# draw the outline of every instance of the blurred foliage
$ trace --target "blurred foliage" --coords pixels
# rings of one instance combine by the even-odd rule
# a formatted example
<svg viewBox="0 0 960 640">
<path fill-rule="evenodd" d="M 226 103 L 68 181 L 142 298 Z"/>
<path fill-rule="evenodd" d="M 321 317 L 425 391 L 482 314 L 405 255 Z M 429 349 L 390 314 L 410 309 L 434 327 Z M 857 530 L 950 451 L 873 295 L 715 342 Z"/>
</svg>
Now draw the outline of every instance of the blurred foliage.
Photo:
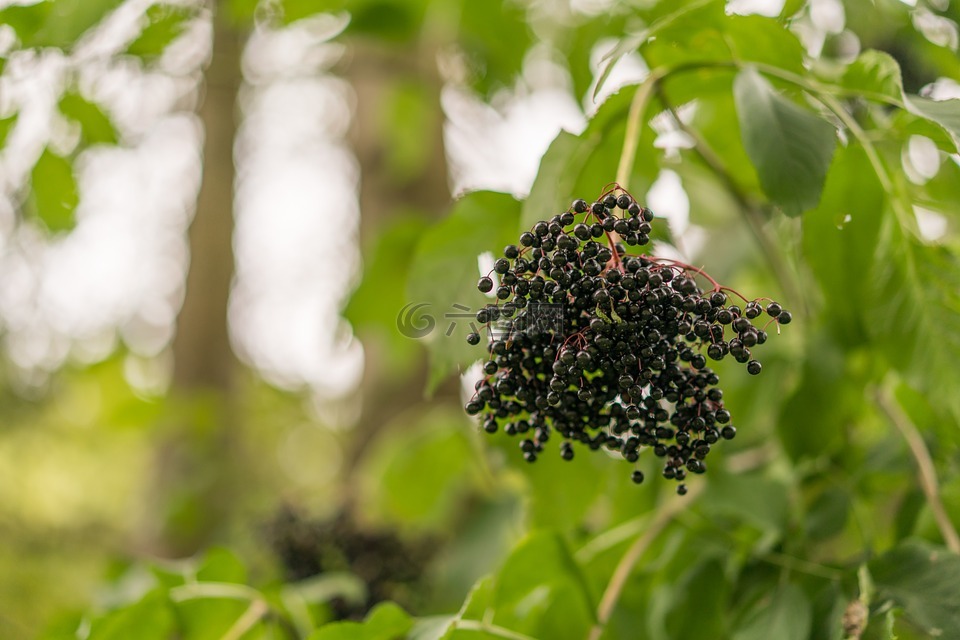
<svg viewBox="0 0 960 640">
<path fill-rule="evenodd" d="M 371 638 L 819 639 L 960 638 L 960 565 L 953 531 L 960 520 L 960 243 L 960 99 L 932 100 L 929 85 L 958 86 L 957 3 L 829 2 L 847 24 L 823 26 L 823 3 L 788 0 L 777 17 L 732 15 L 721 1 L 579 3 L 595 10 L 575 9 L 566 2 L 346 0 L 324 2 L 231 0 L 226 9 L 240 25 L 279 29 L 324 10 L 350 15 L 338 42 L 374 41 L 386 47 L 438 46 L 452 71 L 446 80 L 490 101 L 509 94 L 535 48 L 547 51 L 569 71 L 570 90 L 588 117 L 583 132 L 560 132 L 546 151 L 527 199 L 482 190 L 462 196 L 445 219 L 433 223 L 410 210 L 383 225 L 366 252 L 366 271 L 344 313 L 362 339 L 385 344 L 383 367 L 401 379 L 427 350 L 430 392 L 467 370 L 478 355 L 462 341 L 477 304 L 478 255 L 499 250 L 534 222 L 600 193 L 627 159 L 626 187 L 641 198 L 665 171 L 679 176 L 691 204 L 690 222 L 705 241 L 689 246 L 697 263 L 739 290 L 780 299 L 798 312 L 790 331 L 765 345 L 763 376 L 750 380 L 721 361 L 717 367 L 739 429 L 695 494 L 679 503 L 646 455 L 638 465 L 652 480 L 636 488 L 622 467 L 598 454 L 564 462 L 555 454 L 526 465 L 509 435 L 482 436 L 447 395 L 419 403 L 385 423 L 355 469 L 339 463 L 350 432 L 330 429 L 298 397 L 278 392 L 251 376 L 242 383 L 243 417 L 237 425 L 254 457 L 243 502 L 224 507 L 241 514 L 224 546 L 181 561 L 148 560 L 137 544 L 152 515 L 142 470 L 171 413 L 206 411 L 134 392 L 123 375 L 134 356 L 120 353 L 97 365 L 61 371 L 42 400 L 0 395 L 0 529 L 11 539 L 0 559 L 0 636 L 44 639 Z M 52 232 L 70 232 L 80 195 L 73 167 L 91 145 L 124 143 L 108 112 L 66 81 L 56 103 L 80 135 L 70 151 L 46 144 L 16 192 L 19 211 Z M 120 4 L 116 1 L 44 0 L 0 8 L 0 22 L 17 37 L 4 59 L 58 48 L 75 73 L 77 45 Z M 414 85 L 398 86 L 382 107 L 398 176 L 426 165 L 419 127 L 438 108 Z M 115 53 L 152 65 L 203 11 L 197 4 L 157 3 L 146 9 L 137 32 Z M 618 63 L 628 58 L 648 68 L 646 80 L 610 91 Z M 433 329 L 414 341 L 397 316 L 411 304 L 425 304 L 415 326 Z M 2 105 L 0 145 L 20 126 L 16 105 Z M 915 170 L 918 141 L 938 168 L 932 176 Z M 389 539 L 384 557 L 363 554 L 355 546 Z M 282 517 L 289 503 L 302 504 L 316 518 Z M 657 240 L 682 243 L 658 220 Z M 684 144 L 665 145 L 664 123 Z M 416 558 L 393 576 L 391 561 Z M 351 525 L 332 525 L 342 510 Z"/>
</svg>

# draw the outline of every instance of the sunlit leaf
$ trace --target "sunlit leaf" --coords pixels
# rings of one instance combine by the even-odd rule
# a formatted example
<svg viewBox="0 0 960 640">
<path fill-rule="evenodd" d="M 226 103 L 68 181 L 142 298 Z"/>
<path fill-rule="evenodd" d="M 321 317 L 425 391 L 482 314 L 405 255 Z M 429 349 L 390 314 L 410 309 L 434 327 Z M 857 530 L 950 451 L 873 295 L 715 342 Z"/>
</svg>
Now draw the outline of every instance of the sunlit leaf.
<svg viewBox="0 0 960 640">
<path fill-rule="evenodd" d="M 498 88 L 512 85 L 514 79 L 520 73 L 525 55 L 532 41 L 529 25 L 526 20 L 526 10 L 523 3 L 506 0 L 489 0 L 478 2 L 471 0 L 461 0 L 460 32 L 458 40 L 473 71 L 472 83 L 481 94 L 488 95 Z"/>
<path fill-rule="evenodd" d="M 796 216 L 816 206 L 819 201 L 836 143 L 836 132 L 833 126 L 821 118 L 784 98 L 756 71 L 748 68 L 739 73 L 733 86 L 744 146 L 757 172 L 764 191 L 787 215 Z"/>
<path fill-rule="evenodd" d="M 147 24 L 141 33 L 127 46 L 125 53 L 148 61 L 157 58 L 163 53 L 167 46 L 184 32 L 190 20 L 197 16 L 197 8 L 189 6 L 170 4 L 154 4 L 147 9 L 146 14 Z"/>
<path fill-rule="evenodd" d="M 116 144 L 118 140 L 118 134 L 109 118 L 98 105 L 86 99 L 78 93 L 68 91 L 61 99 L 59 105 L 60 111 L 69 118 L 79 123 L 85 143 L 90 144 L 102 143 L 109 144 Z"/>
<path fill-rule="evenodd" d="M 454 629 L 456 617 L 448 615 L 438 615 L 418 618 L 415 622 L 409 633 L 406 637 L 407 640 L 438 640 L 451 638 L 451 633 Z"/>
<path fill-rule="evenodd" d="M 904 101 L 908 109 L 915 114 L 920 115 L 942 126 L 953 137 L 955 144 L 960 145 L 960 99 L 953 99 L 937 101 L 912 95 L 904 95 Z"/>
<path fill-rule="evenodd" d="M 23 46 L 30 46 L 37 31 L 42 27 L 54 4 L 53 0 L 42 0 L 34 4 L 25 5 L 10 5 L 0 10 L 0 24 L 6 25 L 12 28 Z"/>
<path fill-rule="evenodd" d="M 477 581 L 471 589 L 458 613 L 458 618 L 465 619 L 481 619 L 491 604 L 495 582 L 494 576 L 488 575 Z"/>
<path fill-rule="evenodd" d="M 884 97 L 895 100 L 900 100 L 903 91 L 900 67 L 896 60 L 886 52 L 869 49 L 861 53 L 846 69 L 841 79 L 841 85 L 850 90 Z"/>
<path fill-rule="evenodd" d="M 29 29 L 24 31 L 25 36 L 21 36 L 22 44 L 26 47 L 56 47 L 67 50 L 72 49 L 83 34 L 98 24 L 124 0 L 44 0 L 32 20 L 40 17 L 39 25 L 31 33 Z"/>
<path fill-rule="evenodd" d="M 164 594 L 158 590 L 149 593 L 137 603 L 111 612 L 92 621 L 87 639 L 92 640 L 128 640 L 133 637 L 142 640 L 168 640 L 174 632 L 175 622 L 173 611 Z"/>
<path fill-rule="evenodd" d="M 795 35 L 782 27 L 776 19 L 753 15 L 748 16 L 726 15 L 724 2 L 709 0 L 705 2 L 694 2 L 676 11 L 676 17 L 668 16 L 661 20 L 665 23 L 651 25 L 655 37 L 647 40 L 639 50 L 650 67 L 673 67 L 685 64 L 729 62 L 761 62 L 797 73 L 803 73 L 803 48 Z"/>
<path fill-rule="evenodd" d="M 363 622 L 337 622 L 326 625 L 309 636 L 309 640 L 399 640 L 405 638 L 413 625 L 413 621 L 405 611 L 395 604 L 387 602 L 378 605 L 371 611 Z"/>
<path fill-rule="evenodd" d="M 213 547 L 206 552 L 196 572 L 196 579 L 200 581 L 227 582 L 242 584 L 246 583 L 247 575 L 247 570 L 240 558 L 231 550 L 221 547 Z"/>
<path fill-rule="evenodd" d="M 72 165 L 69 160 L 49 150 L 45 149 L 36 163 L 31 174 L 31 208 L 34 214 L 49 230 L 54 232 L 70 230 L 75 226 L 74 213 L 79 200 L 78 191 Z"/>
<path fill-rule="evenodd" d="M 4 146 L 9 135 L 15 126 L 19 115 L 19 113 L 15 113 L 7 118 L 0 118 L 0 147 Z"/>
</svg>

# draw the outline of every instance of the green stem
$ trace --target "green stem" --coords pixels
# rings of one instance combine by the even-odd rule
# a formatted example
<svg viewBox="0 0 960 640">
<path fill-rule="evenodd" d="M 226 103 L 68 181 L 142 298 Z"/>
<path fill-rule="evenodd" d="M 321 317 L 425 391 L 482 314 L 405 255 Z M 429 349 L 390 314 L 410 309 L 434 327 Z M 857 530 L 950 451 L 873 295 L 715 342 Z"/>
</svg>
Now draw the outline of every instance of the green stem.
<svg viewBox="0 0 960 640">
<path fill-rule="evenodd" d="M 254 601 L 264 599 L 259 591 L 248 586 L 234 583 L 204 582 L 200 583 L 192 583 L 179 586 L 170 589 L 169 594 L 171 599 L 176 602 L 198 599 L 228 599 Z"/>
<path fill-rule="evenodd" d="M 249 607 L 243 613 L 221 638 L 221 640 L 239 640 L 259 622 L 269 611 L 269 607 L 264 600 L 260 599 L 251 602 Z"/>
<path fill-rule="evenodd" d="M 915 425 L 885 391 L 878 389 L 875 395 L 878 406 L 903 437 L 917 465 L 920 485 L 945 543 L 952 552 L 960 554 L 960 536 L 952 523 L 940 496 L 939 485 L 935 465 L 921 434 Z"/>
<path fill-rule="evenodd" d="M 629 178 L 632 171 L 639 143 L 639 138 L 641 134 L 641 121 L 654 89 L 657 84 L 669 71 L 663 69 L 652 71 L 638 88 L 631 102 L 627 120 L 623 147 L 616 175 L 616 182 L 623 188 L 629 190 Z"/>
<path fill-rule="evenodd" d="M 809 575 L 837 581 L 844 579 L 847 575 L 846 572 L 834 568 L 811 562 L 785 554 L 774 552 L 770 552 L 760 558 L 770 564 Z"/>
</svg>

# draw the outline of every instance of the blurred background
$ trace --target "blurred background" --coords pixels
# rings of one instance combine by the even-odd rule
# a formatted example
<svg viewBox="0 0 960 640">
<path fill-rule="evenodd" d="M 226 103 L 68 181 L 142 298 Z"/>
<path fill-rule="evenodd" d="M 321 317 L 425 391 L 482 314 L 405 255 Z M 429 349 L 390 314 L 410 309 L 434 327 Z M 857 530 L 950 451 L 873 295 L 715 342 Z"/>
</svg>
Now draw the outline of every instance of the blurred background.
<svg viewBox="0 0 960 640">
<path fill-rule="evenodd" d="M 463 192 L 486 189 L 526 198 L 547 148 L 561 130 L 580 135 L 606 97 L 646 76 L 649 61 L 633 51 L 606 65 L 605 56 L 664 9 L 655 2 L 604 0 L 223 0 L 218 2 L 134 0 L 0 0 L 0 638 L 27 639 L 115 596 L 117 580 L 144 559 L 160 564 L 227 546 L 259 584 L 297 580 L 332 569 L 360 575 L 374 599 L 394 599 L 416 613 L 456 610 L 473 581 L 488 572 L 531 525 L 594 529 L 618 522 L 611 499 L 646 510 L 654 499 L 625 497 L 630 488 L 587 465 L 579 489 L 551 489 L 560 462 L 544 461 L 528 471 L 512 447 L 485 445 L 463 413 L 459 376 L 429 363 L 424 342 L 443 340 L 446 308 L 434 306 L 435 331 L 419 340 L 397 330 L 398 313 L 414 299 L 406 279 L 413 249 Z M 767 224 L 795 286 L 766 273 L 764 254 L 718 178 L 683 160 L 692 140 L 675 121 L 661 116 L 644 133 L 656 155 L 630 187 L 668 223 L 673 245 L 657 247 L 757 295 L 772 295 L 821 328 L 833 322 L 801 265 L 794 220 Z M 868 48 L 885 50 L 901 65 L 905 90 L 939 100 L 960 97 L 956 2 L 925 0 L 720 1 L 726 13 L 782 19 L 820 69 L 850 63 Z M 729 395 L 742 424 L 756 430 L 742 450 L 767 442 L 767 460 L 785 456 L 776 440 L 777 417 L 800 388 L 827 403 L 838 401 L 790 365 L 814 347 L 856 368 L 863 361 L 799 326 L 767 347 L 765 376 L 752 387 L 731 373 Z M 955 238 L 956 222 L 937 203 L 956 203 L 955 164 L 919 126 L 904 137 L 898 167 L 912 184 L 943 187 L 916 216 L 924 240 Z M 603 134 L 609 145 L 581 161 L 596 166 L 574 196 L 593 199 L 613 177 L 623 135 L 622 121 Z M 737 135 L 732 105 L 697 107 L 692 98 L 679 111 L 711 136 Z M 849 451 L 847 442 L 806 452 L 813 466 Z M 855 384 L 839 404 L 849 422 L 865 396 Z M 384 558 L 403 559 L 390 577 L 369 568 Z M 338 600 L 326 614 L 349 618 L 349 604 Z M 863 446 L 883 440 L 886 428 L 874 427 Z M 946 494 L 960 508 L 960 485 L 955 480 Z M 481 273 L 472 255 L 462 255 L 470 270 Z"/>
</svg>

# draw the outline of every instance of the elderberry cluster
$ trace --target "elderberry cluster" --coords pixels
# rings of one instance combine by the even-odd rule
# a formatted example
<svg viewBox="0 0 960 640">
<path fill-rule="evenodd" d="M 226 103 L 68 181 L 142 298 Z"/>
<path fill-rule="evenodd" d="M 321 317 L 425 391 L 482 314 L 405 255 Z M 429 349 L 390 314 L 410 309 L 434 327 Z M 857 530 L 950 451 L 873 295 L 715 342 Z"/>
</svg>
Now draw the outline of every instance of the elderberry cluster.
<svg viewBox="0 0 960 640">
<path fill-rule="evenodd" d="M 731 303 L 727 293 L 739 294 L 722 286 L 698 268 L 672 260 L 645 255 L 628 255 L 625 245 L 647 245 L 654 214 L 618 186 L 591 204 L 577 199 L 568 210 L 520 235 L 519 245 L 507 245 L 490 274 L 479 279 L 478 289 L 498 299 L 477 311 L 476 320 L 486 328 L 488 358 L 482 365 L 484 376 L 465 408 L 469 415 L 479 415 L 484 430 L 518 436 L 524 458 L 533 463 L 553 434 L 561 438 L 560 455 L 570 461 L 577 444 L 596 450 L 603 448 L 633 463 L 645 447 L 664 460 L 663 477 L 680 482 L 677 493 L 685 494 L 687 473 L 704 474 L 706 457 L 719 440 L 736 436 L 716 373 L 707 366 L 709 359 L 733 358 L 755 376 L 762 368 L 750 351 L 767 340 L 768 334 L 758 321 L 778 326 L 790 323 L 792 314 L 770 299 L 744 300 L 744 307 Z M 472 332 L 467 339 L 473 346 L 481 342 L 481 334 Z M 635 483 L 644 481 L 639 468 L 631 473 Z M 709 282 L 707 290 L 698 285 L 697 276 Z"/>
</svg>

